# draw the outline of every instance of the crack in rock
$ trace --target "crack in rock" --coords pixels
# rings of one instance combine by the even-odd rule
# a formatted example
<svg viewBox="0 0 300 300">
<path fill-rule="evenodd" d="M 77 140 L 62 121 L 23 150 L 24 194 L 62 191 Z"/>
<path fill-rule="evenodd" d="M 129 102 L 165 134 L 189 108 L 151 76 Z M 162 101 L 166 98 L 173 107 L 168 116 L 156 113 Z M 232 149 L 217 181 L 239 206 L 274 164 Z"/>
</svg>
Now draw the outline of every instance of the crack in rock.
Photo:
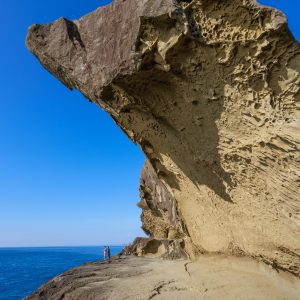
<svg viewBox="0 0 300 300">
<path fill-rule="evenodd" d="M 188 262 L 184 264 L 185 271 L 188 273 L 189 277 L 191 277 L 191 275 L 189 271 L 188 272 L 188 267 L 187 269 L 188 264 L 192 263 L 190 262 Z"/>
<path fill-rule="evenodd" d="M 165 287 L 169 285 L 174 282 L 176 281 L 173 280 L 171 280 L 166 282 L 164 281 L 163 281 L 159 283 L 158 284 L 152 291 L 153 294 L 148 298 L 149 300 L 152 299 L 157 296 L 161 294 L 161 290 Z"/>
</svg>

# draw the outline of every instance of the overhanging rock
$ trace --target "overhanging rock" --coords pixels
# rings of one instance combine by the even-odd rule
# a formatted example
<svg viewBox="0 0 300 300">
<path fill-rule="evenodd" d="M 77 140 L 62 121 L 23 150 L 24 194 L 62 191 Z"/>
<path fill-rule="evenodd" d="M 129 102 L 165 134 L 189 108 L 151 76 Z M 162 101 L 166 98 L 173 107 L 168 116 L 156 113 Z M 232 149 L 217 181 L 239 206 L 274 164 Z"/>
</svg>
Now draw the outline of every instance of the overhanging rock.
<svg viewBox="0 0 300 300">
<path fill-rule="evenodd" d="M 141 146 L 161 182 L 173 197 L 187 236 L 193 245 L 187 252 L 197 249 L 201 251 L 237 253 L 259 258 L 273 265 L 299 275 L 300 271 L 300 99 L 299 91 L 300 47 L 289 31 L 283 14 L 273 9 L 261 6 L 252 0 L 195 0 L 191 1 L 135 0 L 115 0 L 112 4 L 97 10 L 75 21 L 60 19 L 52 24 L 31 26 L 27 39 L 27 46 L 46 68 L 71 89 L 78 89 L 91 101 L 97 104 L 107 111 L 130 138 Z"/>
</svg>

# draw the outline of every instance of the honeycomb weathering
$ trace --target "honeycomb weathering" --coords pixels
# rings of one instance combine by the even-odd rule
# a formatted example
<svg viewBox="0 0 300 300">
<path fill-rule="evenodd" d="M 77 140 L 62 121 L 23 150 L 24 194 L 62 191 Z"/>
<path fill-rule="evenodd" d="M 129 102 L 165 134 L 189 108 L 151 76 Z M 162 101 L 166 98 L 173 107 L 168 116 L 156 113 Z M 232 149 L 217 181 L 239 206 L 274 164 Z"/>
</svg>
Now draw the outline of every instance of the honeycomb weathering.
<svg viewBox="0 0 300 300">
<path fill-rule="evenodd" d="M 142 205 L 146 230 L 155 238 L 183 239 L 185 250 L 191 257 L 202 251 L 241 254 L 261 259 L 274 266 L 300 275 L 300 99 L 299 91 L 300 47 L 289 31 L 283 14 L 273 9 L 262 6 L 251 0 L 195 0 L 191 1 L 135 0 L 115 0 L 112 4 L 97 10 L 75 21 L 61 19 L 49 25 L 35 25 L 30 28 L 27 40 L 28 47 L 44 66 L 68 87 L 80 90 L 87 98 L 107 111 L 128 136 L 132 140 L 140 145 L 156 174 L 157 183 L 149 186 L 157 186 L 169 200 L 163 205 L 154 204 L 154 218 L 149 205 Z M 162 195 L 155 191 L 152 195 Z"/>
</svg>

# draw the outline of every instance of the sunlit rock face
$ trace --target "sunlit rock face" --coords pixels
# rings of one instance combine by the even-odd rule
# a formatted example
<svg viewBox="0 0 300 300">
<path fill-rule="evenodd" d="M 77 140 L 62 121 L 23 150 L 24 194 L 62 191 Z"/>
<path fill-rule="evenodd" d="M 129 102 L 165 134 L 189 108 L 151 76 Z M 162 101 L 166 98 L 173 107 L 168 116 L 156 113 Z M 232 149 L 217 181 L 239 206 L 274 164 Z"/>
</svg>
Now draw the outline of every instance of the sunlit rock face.
<svg viewBox="0 0 300 300">
<path fill-rule="evenodd" d="M 258 258 L 300 276 L 300 97 L 299 93 L 300 47 L 288 30 L 284 15 L 273 9 L 261 6 L 252 0 L 198 0 L 188 1 L 154 0 L 115 0 L 112 4 L 101 8 L 75 21 L 60 19 L 52 24 L 31 26 L 27 39 L 27 46 L 46 68 L 70 89 L 78 89 L 91 101 L 97 104 L 111 115 L 132 141 L 139 144 L 149 160 L 141 178 L 147 178 L 147 173 L 152 167 L 157 177 L 156 184 L 142 182 L 142 186 L 150 188 L 150 196 L 142 193 L 143 219 L 145 230 L 155 237 L 170 240 L 178 238 L 185 240 L 184 247 L 190 258 L 204 251 L 240 254 Z M 158 201 L 163 193 L 171 202 L 162 203 Z M 153 185 L 158 189 L 153 192 Z"/>
</svg>

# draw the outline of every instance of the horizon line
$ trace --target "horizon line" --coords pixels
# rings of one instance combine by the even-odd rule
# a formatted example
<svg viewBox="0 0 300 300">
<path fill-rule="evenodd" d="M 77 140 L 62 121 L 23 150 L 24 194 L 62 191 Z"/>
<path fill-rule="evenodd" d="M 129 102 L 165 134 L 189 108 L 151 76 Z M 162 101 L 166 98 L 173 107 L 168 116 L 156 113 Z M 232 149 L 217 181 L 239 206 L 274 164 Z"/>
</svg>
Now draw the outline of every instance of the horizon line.
<svg viewBox="0 0 300 300">
<path fill-rule="evenodd" d="M 130 243 L 118 244 L 111 244 L 107 243 L 105 244 L 87 245 L 59 245 L 35 246 L 0 246 L 0 249 L 17 248 L 58 248 L 75 247 L 101 247 L 106 246 L 115 247 L 122 246 L 122 247 L 129 244 Z"/>
</svg>

